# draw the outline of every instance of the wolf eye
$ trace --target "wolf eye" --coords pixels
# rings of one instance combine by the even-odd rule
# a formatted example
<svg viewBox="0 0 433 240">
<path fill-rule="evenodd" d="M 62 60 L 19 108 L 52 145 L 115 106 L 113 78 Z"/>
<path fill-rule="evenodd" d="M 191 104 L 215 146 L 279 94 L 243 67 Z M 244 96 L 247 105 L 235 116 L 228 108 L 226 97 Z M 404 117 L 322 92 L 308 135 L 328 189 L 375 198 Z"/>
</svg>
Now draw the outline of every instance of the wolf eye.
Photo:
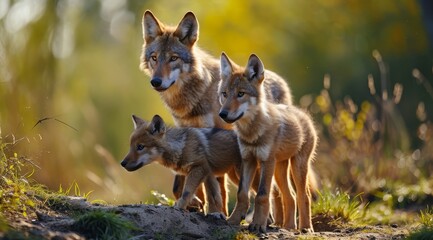
<svg viewBox="0 0 433 240">
<path fill-rule="evenodd" d="M 144 145 L 142 144 L 138 144 L 136 147 L 137 151 L 140 151 L 144 149 Z"/>
<path fill-rule="evenodd" d="M 243 92 L 238 92 L 238 95 L 237 95 L 239 98 L 243 96 L 244 96 L 245 93 Z"/>
<path fill-rule="evenodd" d="M 177 56 L 171 56 L 170 58 L 170 62 L 176 61 L 179 57 Z"/>
<path fill-rule="evenodd" d="M 157 57 L 155 56 L 151 56 L 151 58 L 153 61 L 157 61 Z"/>
<path fill-rule="evenodd" d="M 227 98 L 227 93 L 226 92 L 222 92 L 222 96 L 225 98 Z"/>
</svg>

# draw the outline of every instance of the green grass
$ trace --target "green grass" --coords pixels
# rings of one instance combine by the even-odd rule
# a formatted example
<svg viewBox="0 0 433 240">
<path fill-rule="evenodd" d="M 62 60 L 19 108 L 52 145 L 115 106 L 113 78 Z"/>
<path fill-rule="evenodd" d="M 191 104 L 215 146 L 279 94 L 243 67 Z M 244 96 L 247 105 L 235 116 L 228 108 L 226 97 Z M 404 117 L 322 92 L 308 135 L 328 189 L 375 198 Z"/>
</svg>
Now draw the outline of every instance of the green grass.
<svg viewBox="0 0 433 240">
<path fill-rule="evenodd" d="M 258 239 L 258 237 L 254 234 L 247 231 L 240 231 L 236 233 L 231 239 L 240 240 L 249 240 Z"/>
<path fill-rule="evenodd" d="M 43 195 L 47 191 L 43 186 L 33 183 L 30 179 L 37 167 L 31 160 L 12 151 L 12 149 L 16 142 L 8 143 L 3 142 L 3 140 L 0 136 L 0 212 L 12 213 L 10 215 L 18 214 L 25 218 L 29 217 L 29 215 L 33 214 L 34 210 L 40 203 L 38 196 Z"/>
<path fill-rule="evenodd" d="M 75 209 L 69 202 L 64 199 L 65 196 L 73 195 L 88 198 L 90 192 L 86 193 L 81 193 L 80 189 L 77 183 L 73 182 L 68 188 L 64 189 L 60 186 L 59 190 L 56 192 L 48 190 L 45 186 L 36 183 L 32 178 L 34 172 L 39 167 L 26 157 L 20 155 L 13 150 L 18 141 L 6 142 L 0 135 L 0 232 L 3 232 L 8 239 L 23 239 L 24 235 L 20 234 L 20 231 L 16 229 L 8 223 L 13 222 L 18 219 L 35 219 L 37 209 L 50 208 L 56 211 L 61 211 L 66 212 L 72 215 L 77 215 L 85 212 L 81 209 Z"/>
<path fill-rule="evenodd" d="M 71 204 L 70 201 L 64 200 L 68 196 L 72 196 L 79 197 L 83 198 L 87 200 L 92 191 L 85 193 L 81 193 L 80 189 L 77 183 L 74 181 L 68 188 L 64 189 L 60 186 L 58 191 L 54 192 L 46 193 L 44 197 L 45 200 L 43 204 L 54 210 L 66 213 L 73 216 L 84 213 L 85 210 Z M 91 203 L 98 203 L 105 204 L 105 201 L 100 200 L 96 200 Z"/>
<path fill-rule="evenodd" d="M 428 207 L 424 210 L 420 211 L 419 218 L 420 218 L 420 222 L 424 227 L 431 228 L 433 229 L 433 207 L 429 206 L 431 207 Z"/>
<path fill-rule="evenodd" d="M 113 239 L 126 239 L 131 237 L 131 231 L 136 229 L 134 225 L 130 222 L 120 217 L 113 212 L 109 212 L 97 210 L 85 214 L 76 219 L 71 228 L 89 238 L 94 239 L 108 240 Z"/>
<path fill-rule="evenodd" d="M 319 196 L 316 202 L 312 204 L 312 210 L 313 214 L 318 215 L 322 215 L 330 217 L 338 221 L 345 223 L 351 222 L 352 223 L 361 223 L 366 215 L 366 206 L 363 204 L 360 193 L 354 197 L 351 197 L 348 193 L 337 190 L 335 193 L 331 192 L 329 189 L 325 189 L 318 193 Z"/>
<path fill-rule="evenodd" d="M 405 239 L 414 240 L 426 240 L 433 239 L 433 207 L 431 207 L 427 206 L 425 210 L 421 210 L 418 216 L 420 225 L 416 228 L 416 230 L 410 233 L 408 237 Z"/>
<path fill-rule="evenodd" d="M 423 227 L 416 231 L 411 233 L 406 239 L 411 240 L 432 240 L 433 238 L 433 228 L 429 228 Z"/>
</svg>

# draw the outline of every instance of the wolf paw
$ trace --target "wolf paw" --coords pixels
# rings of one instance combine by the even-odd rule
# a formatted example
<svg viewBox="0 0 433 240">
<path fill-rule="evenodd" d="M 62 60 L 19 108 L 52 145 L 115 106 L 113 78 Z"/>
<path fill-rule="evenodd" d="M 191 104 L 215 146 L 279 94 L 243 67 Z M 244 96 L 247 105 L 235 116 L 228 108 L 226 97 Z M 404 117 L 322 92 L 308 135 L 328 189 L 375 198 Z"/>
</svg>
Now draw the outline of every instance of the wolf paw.
<svg viewBox="0 0 433 240">
<path fill-rule="evenodd" d="M 226 216 L 222 213 L 218 212 L 215 212 L 211 213 L 207 214 L 207 215 L 217 219 L 221 219 L 226 220 Z"/>
<path fill-rule="evenodd" d="M 190 212 L 186 209 L 181 207 L 176 203 L 173 207 L 173 208 L 182 212 Z"/>
<path fill-rule="evenodd" d="M 248 226 L 248 230 L 251 232 L 253 232 L 266 233 L 267 229 L 266 228 L 266 224 L 259 224 L 252 222 L 254 223 L 252 223 Z"/>
<path fill-rule="evenodd" d="M 204 211 L 204 207 L 203 202 L 199 199 L 200 198 L 194 197 L 190 202 L 186 208 L 188 211 L 193 212 L 202 212 Z"/>
<path fill-rule="evenodd" d="M 230 225 L 239 225 L 241 222 L 245 217 L 245 216 L 234 215 L 232 214 L 227 220 Z"/>
<path fill-rule="evenodd" d="M 313 233 L 314 232 L 313 228 L 302 228 L 301 231 L 303 233 Z"/>
<path fill-rule="evenodd" d="M 281 223 L 277 221 L 274 219 L 273 218 L 271 214 L 270 213 L 267 219 L 267 224 L 268 226 L 272 224 L 276 225 L 277 226 L 281 226 L 282 222 Z"/>
<path fill-rule="evenodd" d="M 281 225 L 284 229 L 291 230 L 296 230 L 297 228 L 296 224 L 284 224 L 282 225 Z"/>
</svg>

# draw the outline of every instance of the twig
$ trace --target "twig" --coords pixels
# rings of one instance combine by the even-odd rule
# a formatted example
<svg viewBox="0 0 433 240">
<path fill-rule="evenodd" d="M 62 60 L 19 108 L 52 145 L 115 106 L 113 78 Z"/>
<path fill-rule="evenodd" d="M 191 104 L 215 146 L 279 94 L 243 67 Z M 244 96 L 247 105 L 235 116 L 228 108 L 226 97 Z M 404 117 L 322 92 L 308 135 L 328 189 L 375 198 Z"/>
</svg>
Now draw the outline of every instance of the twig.
<svg viewBox="0 0 433 240">
<path fill-rule="evenodd" d="M 74 130 L 77 132 L 78 132 L 78 130 L 70 125 L 56 118 L 52 117 L 47 117 L 43 118 L 37 121 L 33 127 L 31 128 L 33 129 L 39 124 L 43 123 L 45 121 L 50 120 L 54 120 L 60 123 L 65 125 Z"/>
</svg>

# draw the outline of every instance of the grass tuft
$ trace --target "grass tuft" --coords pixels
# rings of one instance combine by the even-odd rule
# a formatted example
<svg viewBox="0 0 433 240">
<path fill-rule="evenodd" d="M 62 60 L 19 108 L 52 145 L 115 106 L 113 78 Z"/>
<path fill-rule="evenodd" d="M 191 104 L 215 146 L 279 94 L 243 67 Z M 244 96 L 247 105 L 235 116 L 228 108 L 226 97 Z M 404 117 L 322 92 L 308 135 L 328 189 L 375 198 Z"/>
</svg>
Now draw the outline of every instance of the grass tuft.
<svg viewBox="0 0 433 240">
<path fill-rule="evenodd" d="M 433 239 L 433 207 L 428 207 L 424 210 L 421 210 L 419 215 L 419 219 L 421 224 L 421 226 L 419 227 L 406 238 L 411 240 L 416 239 L 424 239 L 428 240 L 429 239 Z"/>
<path fill-rule="evenodd" d="M 250 240 L 257 239 L 257 236 L 254 234 L 247 231 L 240 231 L 236 233 L 231 239 L 240 240 Z"/>
<path fill-rule="evenodd" d="M 134 225 L 130 222 L 120 217 L 114 213 L 97 210 L 85 214 L 81 216 L 73 223 L 72 228 L 76 231 L 83 234 L 88 238 L 95 239 L 107 240 L 114 239 L 126 239 L 131 237 L 131 231 L 136 229 Z"/>
<path fill-rule="evenodd" d="M 360 223 L 366 214 L 366 207 L 363 203 L 361 198 L 361 194 L 356 195 L 355 197 L 351 198 L 349 194 L 338 190 L 334 193 L 328 189 L 324 189 L 323 191 L 319 192 L 319 197 L 317 201 L 313 206 L 312 212 L 316 215 L 322 215 L 343 223 L 356 223 Z"/>
<path fill-rule="evenodd" d="M 34 214 L 34 210 L 42 203 L 38 197 L 39 196 L 44 195 L 47 190 L 43 186 L 33 183 L 30 179 L 37 167 L 30 159 L 20 155 L 12 150 L 17 141 L 14 140 L 12 143 L 6 142 L 0 137 L 0 212 L 6 213 L 10 216 L 17 216 L 21 215 L 22 217 L 27 218 Z M 2 216 L 6 218 L 9 216 Z"/>
<path fill-rule="evenodd" d="M 427 207 L 423 212 L 421 209 L 419 217 L 421 224 L 425 227 L 433 229 L 433 207 L 429 206 L 431 207 Z"/>
</svg>

